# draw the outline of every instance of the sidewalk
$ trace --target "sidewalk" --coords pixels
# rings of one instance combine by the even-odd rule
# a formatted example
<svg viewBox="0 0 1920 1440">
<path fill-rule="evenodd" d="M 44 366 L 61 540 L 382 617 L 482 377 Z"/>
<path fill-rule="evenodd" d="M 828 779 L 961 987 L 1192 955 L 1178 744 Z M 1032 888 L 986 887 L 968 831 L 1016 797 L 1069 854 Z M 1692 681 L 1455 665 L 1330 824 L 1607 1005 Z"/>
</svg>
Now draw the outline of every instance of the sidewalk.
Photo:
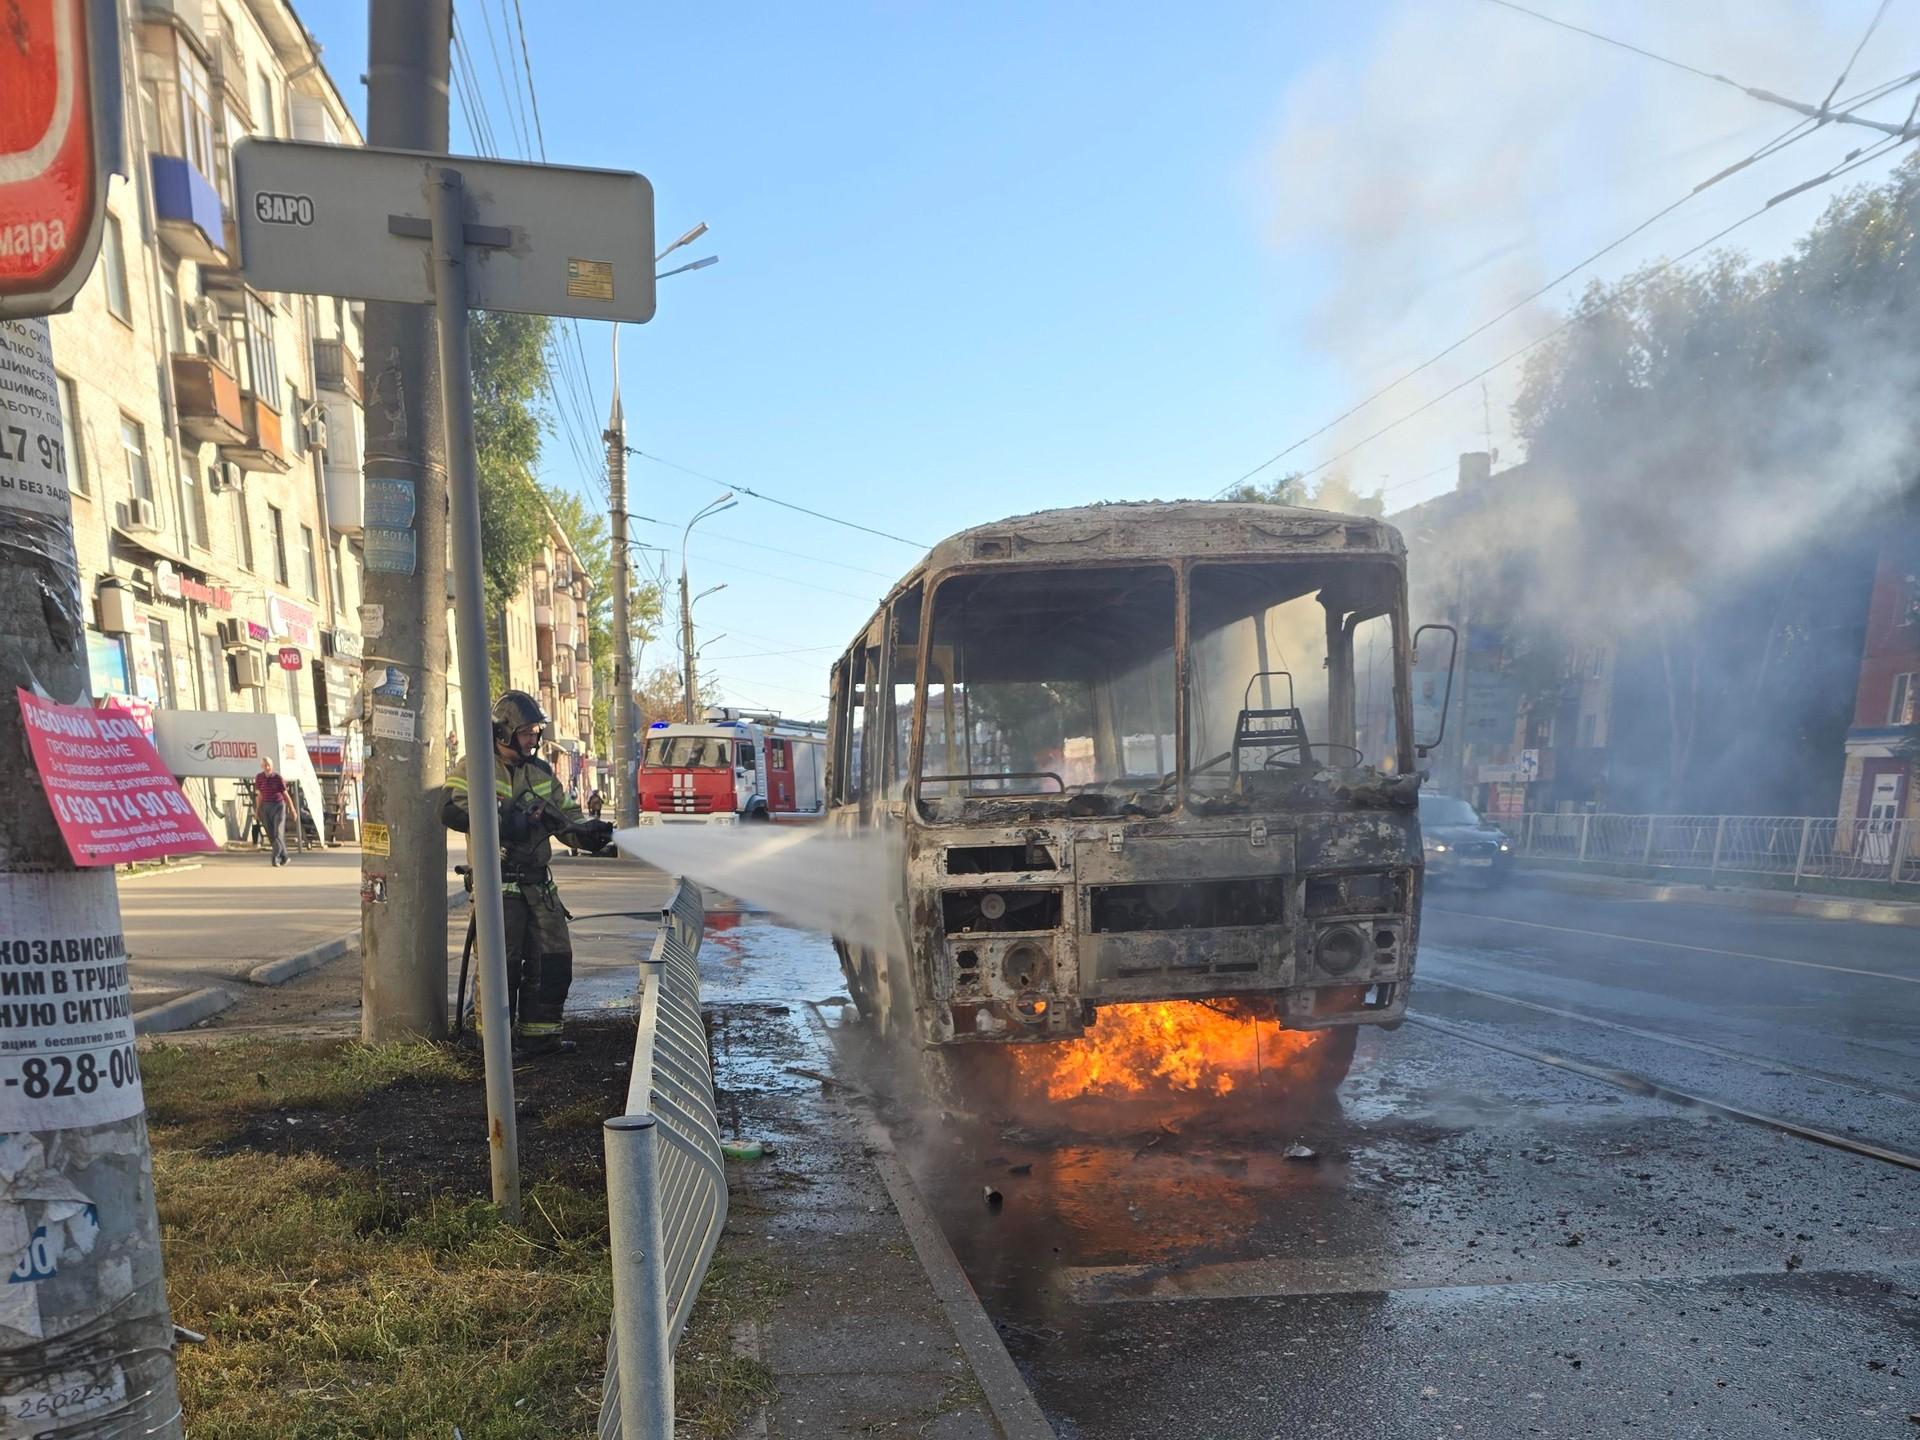
<svg viewBox="0 0 1920 1440">
<path fill-rule="evenodd" d="M 128 947 L 134 1006 L 142 1034 L 184 1028 L 218 1013 L 251 983 L 275 984 L 357 946 L 360 911 L 360 850 L 344 848 L 295 851 L 288 866 L 274 868 L 264 850 L 223 851 L 175 871 L 148 871 L 123 880 L 119 887 L 122 924 Z M 256 978 L 252 973 L 264 966 L 274 967 Z"/>
<path fill-rule="evenodd" d="M 1767 913 L 1862 923 L 1920 927 L 1920 903 L 1896 899 L 1878 900 L 1721 885 L 1714 887 L 1649 879 L 1630 879 L 1578 870 L 1558 869 L 1525 861 L 1516 873 L 1518 878 L 1570 892 L 1656 902 L 1680 902 L 1741 908 Z"/>
<path fill-rule="evenodd" d="M 829 943 L 774 924 L 717 914 L 702 951 L 703 1003 L 708 1010 L 723 1133 L 771 1146 L 764 1159 L 729 1163 L 731 1207 L 715 1268 L 781 1277 L 776 1294 L 733 1330 L 734 1347 L 764 1365 L 773 1396 L 742 1434 L 784 1440 L 788 1437 L 924 1436 L 936 1440 L 1035 1440 L 1052 1433 L 882 1129 L 833 1088 L 789 1067 L 827 1074 L 835 1068 L 830 1044 L 810 1005 L 841 988 Z M 724 1282 L 695 1312 L 729 1306 Z M 682 1345 L 681 1371 L 700 1360 Z"/>
</svg>

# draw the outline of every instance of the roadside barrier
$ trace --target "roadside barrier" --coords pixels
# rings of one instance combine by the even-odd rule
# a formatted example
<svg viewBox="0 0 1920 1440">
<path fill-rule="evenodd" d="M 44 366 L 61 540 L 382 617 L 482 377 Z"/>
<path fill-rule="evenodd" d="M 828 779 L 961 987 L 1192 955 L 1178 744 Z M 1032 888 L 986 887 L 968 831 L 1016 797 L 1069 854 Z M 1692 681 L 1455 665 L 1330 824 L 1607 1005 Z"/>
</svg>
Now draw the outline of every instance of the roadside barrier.
<svg viewBox="0 0 1920 1440">
<path fill-rule="evenodd" d="M 1632 815 L 1536 812 L 1522 817 L 1518 852 L 1525 857 L 1578 865 L 1681 871 L 1711 879 L 1718 876 L 1763 875 L 1790 879 L 1793 888 L 1816 888 L 1826 880 L 1908 887 L 1920 886 L 1920 820 L 1884 818 L 1850 819 L 1798 816 Z"/>
<path fill-rule="evenodd" d="M 701 1014 L 697 960 L 704 926 L 704 905 L 697 884 L 679 878 L 648 957 L 640 963 L 639 1018 L 625 1112 L 604 1124 L 614 1308 L 598 1433 L 601 1440 L 664 1440 L 674 1434 L 673 1352 L 687 1321 L 726 1218 L 728 1197 L 709 1052 Z"/>
</svg>

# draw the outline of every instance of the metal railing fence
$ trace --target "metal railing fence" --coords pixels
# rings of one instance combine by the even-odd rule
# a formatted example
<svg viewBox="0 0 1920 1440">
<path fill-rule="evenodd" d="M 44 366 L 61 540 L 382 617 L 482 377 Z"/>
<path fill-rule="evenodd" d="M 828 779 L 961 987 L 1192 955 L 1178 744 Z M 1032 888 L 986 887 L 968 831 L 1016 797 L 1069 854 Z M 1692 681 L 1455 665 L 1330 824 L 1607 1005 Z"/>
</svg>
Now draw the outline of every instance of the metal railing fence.
<svg viewBox="0 0 1920 1440">
<path fill-rule="evenodd" d="M 598 1433 L 602 1440 L 660 1440 L 673 1434 L 673 1351 L 686 1324 L 727 1215 L 728 1194 L 709 1052 L 700 1006 L 698 958 L 705 917 L 699 887 L 682 877 L 677 883 L 648 957 L 640 963 L 640 1004 L 626 1112 L 604 1124 L 614 1307 Z"/>
<path fill-rule="evenodd" d="M 1753 875 L 1789 878 L 1795 888 L 1827 881 L 1920 887 L 1920 822 L 1912 819 L 1848 819 L 1801 816 L 1632 815 L 1534 812 L 1521 817 L 1518 852 L 1524 857 L 1582 865 L 1704 872 L 1707 877 Z"/>
</svg>

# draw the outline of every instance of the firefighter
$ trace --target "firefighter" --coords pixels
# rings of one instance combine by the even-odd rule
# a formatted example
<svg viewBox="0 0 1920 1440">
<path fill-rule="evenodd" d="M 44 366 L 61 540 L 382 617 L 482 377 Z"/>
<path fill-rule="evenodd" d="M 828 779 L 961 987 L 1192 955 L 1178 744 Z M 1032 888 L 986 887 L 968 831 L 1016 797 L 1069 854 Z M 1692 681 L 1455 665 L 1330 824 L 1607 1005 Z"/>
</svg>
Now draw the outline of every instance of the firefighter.
<svg viewBox="0 0 1920 1440">
<path fill-rule="evenodd" d="M 538 1058 L 574 1048 L 562 1036 L 563 1011 L 572 976 L 572 953 L 567 918 L 551 874 L 552 836 L 574 838 L 594 852 L 610 842 L 612 826 L 586 817 L 572 803 L 549 766 L 536 756 L 548 721 L 536 701 L 523 691 L 511 690 L 500 695 L 493 712 L 496 798 L 499 810 L 508 989 L 516 1054 L 524 1058 Z M 469 830 L 469 794 L 465 774 L 449 775 L 441 818 L 449 828 L 463 833 Z"/>
</svg>

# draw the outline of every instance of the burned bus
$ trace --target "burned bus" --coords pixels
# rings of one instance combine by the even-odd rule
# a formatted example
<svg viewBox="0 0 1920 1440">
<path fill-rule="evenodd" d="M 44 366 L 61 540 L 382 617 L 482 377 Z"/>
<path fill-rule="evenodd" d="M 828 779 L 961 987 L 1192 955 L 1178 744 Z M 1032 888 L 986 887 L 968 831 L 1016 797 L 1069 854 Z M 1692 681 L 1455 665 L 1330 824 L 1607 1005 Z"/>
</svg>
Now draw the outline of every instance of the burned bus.
<svg viewBox="0 0 1920 1440">
<path fill-rule="evenodd" d="M 1381 520 L 1260 503 L 1120 503 L 1043 512 L 963 531 L 935 547 L 894 589 L 831 672 L 827 805 L 833 825 L 895 831 L 902 860 L 893 897 L 898 943 L 883 948 L 835 940 L 855 1001 L 886 1035 L 922 1047 L 1058 1041 L 1082 1035 L 1105 1006 L 1171 1000 L 1234 1001 L 1292 1029 L 1330 1029 L 1343 1074 L 1357 1025 L 1400 1022 L 1413 972 L 1422 872 L 1416 761 L 1440 736 L 1416 736 L 1404 544 Z M 1422 675 L 1451 674 L 1455 638 L 1445 626 L 1431 640 Z M 1444 724 L 1444 698 L 1420 723 Z"/>
</svg>

